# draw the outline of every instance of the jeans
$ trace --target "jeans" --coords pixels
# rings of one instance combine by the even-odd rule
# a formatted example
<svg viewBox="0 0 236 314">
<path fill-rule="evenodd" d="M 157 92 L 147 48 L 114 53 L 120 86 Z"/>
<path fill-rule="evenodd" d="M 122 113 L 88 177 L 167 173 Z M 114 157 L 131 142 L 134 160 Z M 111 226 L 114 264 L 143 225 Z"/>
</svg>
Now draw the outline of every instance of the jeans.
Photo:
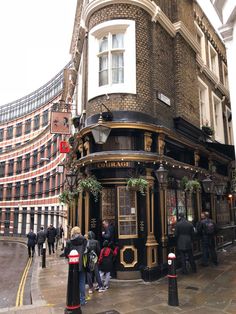
<svg viewBox="0 0 236 314">
<path fill-rule="evenodd" d="M 188 250 L 180 250 L 181 263 L 182 267 L 182 273 L 187 273 L 186 262 L 188 256 L 188 258 L 189 262 L 191 266 L 191 268 L 193 272 L 196 272 L 196 266 L 193 255 L 192 249 Z"/>
<path fill-rule="evenodd" d="M 28 246 L 28 254 L 30 258 L 31 256 L 31 250 L 32 252 L 32 258 L 34 256 L 35 248 L 35 246 Z"/>
<path fill-rule="evenodd" d="M 97 283 L 100 289 L 103 286 L 100 275 L 98 268 L 98 264 L 96 262 L 95 266 L 94 271 L 88 272 L 87 275 L 88 284 L 90 289 L 94 288 L 93 287 L 93 284 L 92 277 L 94 273 L 95 277 Z"/>
<path fill-rule="evenodd" d="M 102 281 L 103 281 L 103 277 L 105 277 L 104 282 L 104 286 L 107 287 L 109 286 L 110 276 L 110 272 L 104 272 L 100 271 L 100 276 Z"/>
<path fill-rule="evenodd" d="M 54 248 L 54 242 L 52 243 L 48 243 L 49 255 L 51 255 L 51 250 L 54 254 L 55 253 Z"/>
<path fill-rule="evenodd" d="M 212 262 L 215 264 L 219 263 L 218 262 L 217 259 L 217 255 L 215 247 L 215 239 L 214 237 L 206 236 L 202 238 L 202 251 L 203 249 L 202 264 L 204 265 L 208 265 L 209 256 L 210 257 L 211 257 Z"/>
<path fill-rule="evenodd" d="M 84 271 L 80 271 L 79 274 L 79 282 L 80 298 L 80 304 L 83 305 L 85 304 L 85 281 L 86 275 Z"/>
</svg>

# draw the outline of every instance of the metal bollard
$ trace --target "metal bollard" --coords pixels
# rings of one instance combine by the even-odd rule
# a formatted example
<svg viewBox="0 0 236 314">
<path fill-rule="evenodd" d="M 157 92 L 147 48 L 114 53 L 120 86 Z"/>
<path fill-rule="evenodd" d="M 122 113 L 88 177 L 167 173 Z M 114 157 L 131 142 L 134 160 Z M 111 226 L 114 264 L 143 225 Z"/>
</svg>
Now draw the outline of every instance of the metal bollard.
<svg viewBox="0 0 236 314">
<path fill-rule="evenodd" d="M 79 279 L 79 260 L 80 256 L 77 250 L 72 250 L 69 255 L 69 269 L 68 273 L 67 294 L 67 299 L 65 311 L 64 313 L 67 314 L 82 314 L 80 303 Z"/>
<path fill-rule="evenodd" d="M 168 305 L 173 306 L 179 306 L 178 293 L 177 281 L 176 268 L 176 257 L 174 253 L 169 253 L 168 258 L 168 300 Z"/>
<path fill-rule="evenodd" d="M 46 243 L 43 243 L 42 256 L 42 268 L 46 268 Z"/>
</svg>

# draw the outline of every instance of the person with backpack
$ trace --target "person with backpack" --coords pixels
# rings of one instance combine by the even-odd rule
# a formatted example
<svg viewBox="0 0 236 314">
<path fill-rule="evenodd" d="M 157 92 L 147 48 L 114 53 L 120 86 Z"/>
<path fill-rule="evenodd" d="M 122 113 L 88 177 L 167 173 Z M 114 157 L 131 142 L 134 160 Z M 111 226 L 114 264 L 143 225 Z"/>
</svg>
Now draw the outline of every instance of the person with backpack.
<svg viewBox="0 0 236 314">
<path fill-rule="evenodd" d="M 175 227 L 175 235 L 177 242 L 177 248 L 180 254 L 182 267 L 182 272 L 183 274 L 187 274 L 186 262 L 187 256 L 191 266 L 192 272 L 196 273 L 196 265 L 194 259 L 192 248 L 192 244 L 194 232 L 194 228 L 192 224 L 193 223 L 191 223 L 185 219 L 184 213 L 180 213 L 179 215 L 179 219 Z"/>
<path fill-rule="evenodd" d="M 215 237 L 217 232 L 217 228 L 216 225 L 213 220 L 209 218 L 209 212 L 206 212 L 201 214 L 202 221 L 201 219 L 201 221 L 198 225 L 197 229 L 200 236 L 201 237 L 203 254 L 202 257 L 202 266 L 208 266 L 209 264 L 209 255 L 214 265 L 218 265 L 218 261 L 217 256 L 215 244 Z"/>
<path fill-rule="evenodd" d="M 71 239 L 67 241 L 64 251 L 65 256 L 67 259 L 69 255 L 72 250 L 77 250 L 80 256 L 79 261 L 79 279 L 80 299 L 80 304 L 84 306 L 87 302 L 86 303 L 85 288 L 85 284 L 86 274 L 83 261 L 83 257 L 87 246 L 87 242 L 86 237 L 82 236 L 80 227 L 77 226 L 72 228 L 71 233 Z"/>
<path fill-rule="evenodd" d="M 94 292 L 93 281 L 93 276 L 95 277 L 97 284 L 97 288 L 95 289 L 99 291 L 97 292 L 104 292 L 105 290 L 102 283 L 98 267 L 98 257 L 100 253 L 100 246 L 99 242 L 95 239 L 95 235 L 93 231 L 89 231 L 88 233 L 87 252 L 87 279 L 89 287 L 89 294 L 91 294 Z"/>
<path fill-rule="evenodd" d="M 107 289 L 109 288 L 110 274 L 111 270 L 112 272 L 113 264 L 113 259 L 114 255 L 112 250 L 109 246 L 109 243 L 106 239 L 103 243 L 103 248 L 100 253 L 98 262 L 100 271 L 100 276 L 103 282 L 103 277 L 104 279 L 104 288 Z"/>
</svg>

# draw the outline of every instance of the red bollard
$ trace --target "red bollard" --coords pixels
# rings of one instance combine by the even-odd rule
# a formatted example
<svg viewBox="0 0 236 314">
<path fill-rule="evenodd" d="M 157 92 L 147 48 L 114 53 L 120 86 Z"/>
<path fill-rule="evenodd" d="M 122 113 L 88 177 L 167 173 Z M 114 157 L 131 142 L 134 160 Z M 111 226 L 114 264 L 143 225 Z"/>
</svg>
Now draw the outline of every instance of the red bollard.
<svg viewBox="0 0 236 314">
<path fill-rule="evenodd" d="M 177 283 L 176 266 L 176 257 L 174 253 L 169 253 L 168 258 L 168 273 L 167 278 L 168 276 L 168 305 L 173 306 L 179 306 L 178 293 Z"/>
<path fill-rule="evenodd" d="M 67 303 L 64 314 L 82 314 L 80 302 L 79 280 L 79 260 L 80 256 L 77 250 L 72 250 L 68 256 L 69 260 L 68 285 L 67 283 Z"/>
</svg>

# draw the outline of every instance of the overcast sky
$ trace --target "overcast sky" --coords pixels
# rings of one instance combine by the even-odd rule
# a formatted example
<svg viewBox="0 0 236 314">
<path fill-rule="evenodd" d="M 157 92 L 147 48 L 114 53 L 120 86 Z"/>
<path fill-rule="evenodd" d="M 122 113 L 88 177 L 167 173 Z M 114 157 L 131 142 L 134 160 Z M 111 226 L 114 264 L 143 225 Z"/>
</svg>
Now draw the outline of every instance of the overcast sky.
<svg viewBox="0 0 236 314">
<path fill-rule="evenodd" d="M 0 36 L 1 40 L 0 61 L 0 105 L 8 103 L 26 95 L 44 84 L 60 71 L 70 59 L 69 51 L 77 0 L 0 0 Z M 211 5 L 209 0 L 198 0 L 205 10 L 209 10 Z M 214 11 L 210 16 L 214 16 Z"/>
<path fill-rule="evenodd" d="M 1 41 L 0 60 L 0 105 L 13 101 L 28 94 L 43 85 L 59 72 L 70 59 L 69 52 L 77 0 L 0 0 L 0 37 Z"/>
</svg>

